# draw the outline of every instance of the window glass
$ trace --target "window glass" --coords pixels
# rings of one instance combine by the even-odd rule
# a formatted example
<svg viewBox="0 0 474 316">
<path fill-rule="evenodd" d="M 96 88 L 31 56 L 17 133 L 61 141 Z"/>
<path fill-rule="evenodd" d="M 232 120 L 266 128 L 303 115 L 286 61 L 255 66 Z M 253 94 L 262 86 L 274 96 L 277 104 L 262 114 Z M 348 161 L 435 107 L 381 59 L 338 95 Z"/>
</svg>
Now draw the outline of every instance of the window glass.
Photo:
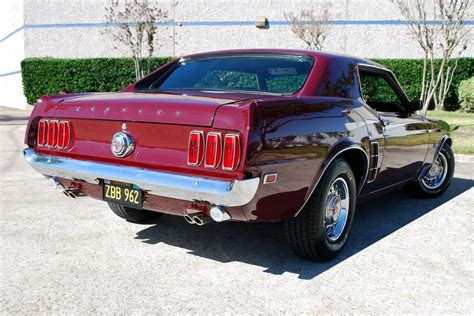
<svg viewBox="0 0 474 316">
<path fill-rule="evenodd" d="M 268 76 L 266 79 L 266 83 L 268 91 L 273 91 L 277 92 L 278 91 L 284 93 L 290 93 L 297 90 L 304 82 L 307 76 L 303 75 L 294 74 L 296 75 L 278 75 Z"/>
<path fill-rule="evenodd" d="M 314 61 L 313 57 L 287 54 L 238 54 L 234 55 L 218 55 L 187 59 L 177 63 L 162 71 L 144 79 L 136 84 L 135 89 L 139 91 L 147 91 L 152 90 L 156 91 L 191 90 L 218 91 L 238 91 L 259 93 L 292 94 L 302 87 L 313 66 Z"/>
<path fill-rule="evenodd" d="M 230 70 L 218 70 L 212 70 L 208 72 L 194 83 L 193 88 L 210 89 L 227 89 L 225 88 L 234 89 L 245 89 L 256 90 L 259 88 L 256 74 L 252 73 L 242 72 Z M 166 88 L 166 85 L 163 86 Z"/>
<path fill-rule="evenodd" d="M 378 74 L 369 73 L 369 72 L 360 71 L 361 90 L 363 98 L 366 103 L 373 108 L 378 111 L 391 112 L 395 112 L 399 111 L 403 109 L 401 106 L 402 102 L 392 87 L 386 79 L 382 76 Z"/>
</svg>

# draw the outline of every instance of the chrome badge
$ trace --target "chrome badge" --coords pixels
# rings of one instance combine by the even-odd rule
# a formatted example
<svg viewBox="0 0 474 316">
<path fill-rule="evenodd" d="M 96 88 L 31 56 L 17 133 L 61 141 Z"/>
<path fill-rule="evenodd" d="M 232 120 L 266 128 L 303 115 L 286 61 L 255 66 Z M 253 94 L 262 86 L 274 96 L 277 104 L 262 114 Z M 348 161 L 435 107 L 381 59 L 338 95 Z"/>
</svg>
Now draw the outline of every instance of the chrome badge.
<svg viewBox="0 0 474 316">
<path fill-rule="evenodd" d="M 114 155 L 121 158 L 125 157 L 132 153 L 134 149 L 134 142 L 132 136 L 127 133 L 123 131 L 122 132 L 118 132 L 113 135 L 111 143 L 111 150 Z"/>
</svg>

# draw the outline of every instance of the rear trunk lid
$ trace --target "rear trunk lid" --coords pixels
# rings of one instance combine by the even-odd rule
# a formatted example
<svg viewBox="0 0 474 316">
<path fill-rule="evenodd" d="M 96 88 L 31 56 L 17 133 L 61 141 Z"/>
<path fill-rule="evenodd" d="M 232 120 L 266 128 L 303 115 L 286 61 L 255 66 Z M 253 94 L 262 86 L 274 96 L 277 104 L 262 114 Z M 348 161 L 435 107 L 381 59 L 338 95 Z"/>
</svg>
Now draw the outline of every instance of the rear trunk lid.
<svg viewBox="0 0 474 316">
<path fill-rule="evenodd" d="M 129 121 L 185 125 L 203 126 L 208 127 L 212 126 L 215 113 L 218 107 L 222 105 L 246 99 L 244 96 L 234 97 L 208 96 L 162 93 L 158 94 L 148 93 L 133 93 L 124 92 L 120 93 L 100 93 L 66 98 L 58 103 L 54 116 L 60 118 L 68 118 Z"/>
</svg>

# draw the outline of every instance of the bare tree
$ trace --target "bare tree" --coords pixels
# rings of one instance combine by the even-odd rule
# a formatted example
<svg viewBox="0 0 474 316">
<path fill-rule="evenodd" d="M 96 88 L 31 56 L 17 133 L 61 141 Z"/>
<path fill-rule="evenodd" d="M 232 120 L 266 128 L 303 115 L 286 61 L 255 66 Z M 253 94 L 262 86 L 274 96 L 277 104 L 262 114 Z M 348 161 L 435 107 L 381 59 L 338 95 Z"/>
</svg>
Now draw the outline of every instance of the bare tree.
<svg viewBox="0 0 474 316">
<path fill-rule="evenodd" d="M 329 10 L 331 6 L 329 2 L 325 2 L 321 11 L 322 12 L 318 14 L 314 8 L 308 9 L 302 9 L 299 14 L 294 14 L 292 11 L 284 14 L 285 19 L 290 23 L 291 30 L 297 37 L 305 42 L 307 49 L 312 50 L 322 50 L 324 42 L 326 39 L 330 29 L 330 15 Z"/>
<path fill-rule="evenodd" d="M 461 57 L 471 39 L 470 33 L 471 29 L 464 23 L 472 3 L 472 0 L 392 0 L 407 21 L 409 33 L 413 39 L 417 41 L 423 52 L 422 88 L 419 99 L 423 102 L 422 112 L 426 112 L 431 102 L 434 102 L 436 109 L 443 109 L 447 94 L 448 94 L 459 59 L 454 57 Z M 440 63 L 436 64 L 436 58 L 440 58 Z"/>
<path fill-rule="evenodd" d="M 160 44 L 157 32 L 157 23 L 162 23 L 167 21 L 168 15 L 167 11 L 161 9 L 148 0 L 132 0 L 126 1 L 122 4 L 119 0 L 111 0 L 110 4 L 105 8 L 106 12 L 105 18 L 107 23 L 112 24 L 102 33 L 108 36 L 126 46 L 130 49 L 135 67 L 136 80 L 140 79 L 147 73 L 151 71 L 151 58 L 156 47 Z"/>
</svg>

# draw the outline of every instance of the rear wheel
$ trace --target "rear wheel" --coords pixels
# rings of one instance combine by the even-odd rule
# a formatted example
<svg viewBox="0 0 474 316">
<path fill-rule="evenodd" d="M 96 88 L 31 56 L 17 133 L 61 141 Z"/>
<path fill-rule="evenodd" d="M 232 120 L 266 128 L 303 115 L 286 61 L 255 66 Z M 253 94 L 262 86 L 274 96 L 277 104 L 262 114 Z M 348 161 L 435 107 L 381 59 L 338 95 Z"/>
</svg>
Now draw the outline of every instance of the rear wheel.
<svg viewBox="0 0 474 316">
<path fill-rule="evenodd" d="M 298 216 L 285 222 L 285 230 L 290 246 L 297 255 L 311 260 L 326 261 L 336 257 L 345 245 L 352 223 L 355 211 L 356 189 L 356 185 L 353 173 L 350 167 L 346 161 L 342 159 L 338 159 L 329 166 L 322 178 L 316 189 Z"/>
<path fill-rule="evenodd" d="M 430 198 L 431 197 L 436 197 L 442 194 L 449 186 L 453 176 L 455 165 L 454 155 L 450 146 L 445 143 L 441 149 L 427 174 L 413 185 L 415 194 L 420 197 Z"/>
<path fill-rule="evenodd" d="M 132 208 L 117 204 L 109 202 L 108 204 L 112 211 L 118 216 L 127 220 L 131 222 L 140 223 L 147 222 L 155 219 L 161 216 L 163 214 L 161 213 L 145 210 L 141 210 Z"/>
</svg>

